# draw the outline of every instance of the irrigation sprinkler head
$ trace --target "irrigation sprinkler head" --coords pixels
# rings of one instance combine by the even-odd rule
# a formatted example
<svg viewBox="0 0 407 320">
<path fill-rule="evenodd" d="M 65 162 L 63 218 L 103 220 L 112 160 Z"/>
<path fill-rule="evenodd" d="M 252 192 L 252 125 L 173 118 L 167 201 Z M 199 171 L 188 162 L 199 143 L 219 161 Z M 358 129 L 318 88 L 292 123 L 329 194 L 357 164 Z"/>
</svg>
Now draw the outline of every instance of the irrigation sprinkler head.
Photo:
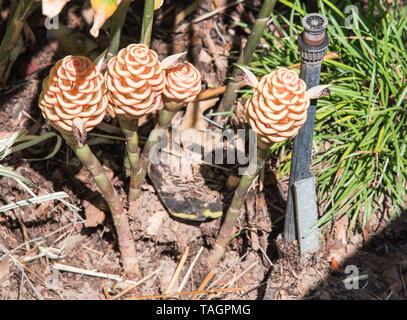
<svg viewBox="0 0 407 320">
<path fill-rule="evenodd" d="M 304 31 L 303 38 L 306 44 L 310 45 L 317 46 L 323 43 L 325 39 L 325 35 L 328 22 L 325 17 L 317 13 L 312 13 L 305 16 L 302 20 L 302 24 Z"/>
<path fill-rule="evenodd" d="M 299 48 L 300 54 L 302 58 L 305 62 L 314 63 L 318 63 L 322 60 L 326 53 L 326 50 L 329 44 L 329 39 L 326 33 L 328 22 L 327 18 L 321 14 L 315 13 L 311 13 L 302 18 L 302 24 L 304 31 L 298 39 Z"/>
</svg>

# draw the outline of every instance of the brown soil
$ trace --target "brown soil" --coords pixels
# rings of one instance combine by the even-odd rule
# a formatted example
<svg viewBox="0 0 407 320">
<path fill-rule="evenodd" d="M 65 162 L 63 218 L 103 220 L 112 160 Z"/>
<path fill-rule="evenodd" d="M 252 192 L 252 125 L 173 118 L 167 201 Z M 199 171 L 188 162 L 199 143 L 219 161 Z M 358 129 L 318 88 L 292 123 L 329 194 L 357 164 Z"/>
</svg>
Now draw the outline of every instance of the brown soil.
<svg viewBox="0 0 407 320">
<path fill-rule="evenodd" d="M 346 238 L 347 220 L 343 219 L 327 230 L 320 251 L 300 257 L 296 243 L 286 243 L 276 237 L 281 233 L 287 186 L 287 180 L 278 182 L 273 172 L 275 165 L 272 161 L 266 170 L 262 184 L 257 180 L 248 196 L 236 228 L 236 236 L 231 242 L 223 259 L 216 269 L 212 288 L 241 287 L 240 291 L 203 295 L 200 299 L 407 299 L 406 285 L 407 279 L 407 221 L 405 216 L 387 225 L 388 217 L 382 217 L 378 211 L 366 231 Z M 66 201 L 82 210 L 78 211 L 58 201 L 50 201 L 0 213 L 0 299 L 112 299 L 127 286 L 117 281 L 56 269 L 56 264 L 107 274 L 122 275 L 122 269 L 113 223 L 106 206 L 90 176 L 64 143 L 54 158 L 42 161 L 28 161 L 24 159 L 45 157 L 53 147 L 56 141 L 51 140 L 7 157 L 1 165 L 10 166 L 42 190 L 31 187 L 38 195 L 60 191 L 65 192 L 71 197 Z M 136 281 L 160 268 L 158 272 L 121 298 L 149 296 L 165 293 L 180 260 L 188 246 L 189 255 L 173 288 L 176 290 L 198 252 L 203 248 L 203 252 L 183 290 L 195 290 L 205 275 L 205 259 L 216 238 L 221 219 L 201 223 L 180 221 L 171 217 L 161 203 L 151 183 L 147 180 L 142 187 L 142 195 L 136 206 L 129 208 L 129 217 L 139 261 L 140 275 Z M 187 6 L 185 1 L 170 0 L 157 12 L 152 46 L 162 58 L 174 52 L 188 51 L 189 59 L 201 70 L 206 88 L 222 86 L 228 67 L 237 57 L 229 52 L 239 49 L 247 38 L 247 31 L 233 24 L 236 19 L 252 24 L 261 1 L 255 1 L 245 7 L 241 4 L 201 22 L 190 25 L 183 23 L 212 10 L 212 1 L 206 0 L 184 21 L 174 26 L 175 16 Z M 43 19 L 39 13 L 35 13 L 29 21 L 32 28 L 36 28 L 36 45 L 22 55 L 14 66 L 6 88 L 0 97 L 0 136 L 26 128 L 30 134 L 40 135 L 53 130 L 41 117 L 36 106 L 41 82 L 49 70 L 49 66 L 62 55 L 71 54 L 72 44 L 54 40 L 40 27 Z M 127 182 L 122 172 L 124 145 L 122 141 L 91 136 L 89 140 L 92 149 L 108 171 L 127 209 Z M 88 26 L 80 15 L 79 1 L 71 1 L 60 18 L 79 37 L 96 45 L 94 50 L 106 47 L 107 33 L 103 31 L 97 40 L 90 38 Z M 12 178 L 0 177 L 0 205 L 30 198 L 30 194 Z M 134 3 L 128 17 L 122 45 L 138 40 L 133 36 L 140 33 L 140 1 Z M 225 210 L 231 201 L 233 191 L 225 186 L 230 174 L 237 175 L 237 167 L 231 172 L 212 168 L 216 188 L 220 191 Z M 353 264 L 359 268 L 359 289 L 347 290 L 343 282 L 346 277 L 346 266 Z M 150 117 L 142 121 L 141 135 L 147 135 L 154 121 Z M 104 119 L 110 125 L 118 125 L 113 119 Z M 93 132 L 107 134 L 97 129 Z"/>
</svg>

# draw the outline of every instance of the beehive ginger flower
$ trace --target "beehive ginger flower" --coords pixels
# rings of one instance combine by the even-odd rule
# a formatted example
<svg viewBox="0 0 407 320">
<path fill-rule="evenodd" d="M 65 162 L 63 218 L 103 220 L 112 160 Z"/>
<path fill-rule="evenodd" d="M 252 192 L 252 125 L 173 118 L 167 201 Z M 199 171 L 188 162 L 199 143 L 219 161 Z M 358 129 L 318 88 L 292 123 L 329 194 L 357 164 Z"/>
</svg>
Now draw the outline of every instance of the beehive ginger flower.
<svg viewBox="0 0 407 320">
<path fill-rule="evenodd" d="M 109 112 L 112 116 L 116 116 L 126 119 L 135 119 L 156 110 L 159 106 L 161 102 L 161 95 L 164 89 L 165 84 L 164 79 L 164 72 L 158 59 L 157 53 L 143 44 L 132 44 L 127 47 L 119 51 L 118 55 L 112 58 L 109 62 L 105 78 L 108 90 L 109 106 Z"/>
<path fill-rule="evenodd" d="M 96 67 L 88 58 L 81 56 L 72 56 L 70 55 L 58 61 L 51 70 L 47 78 L 43 81 L 41 94 L 39 100 L 39 106 L 44 117 L 51 122 L 53 126 L 62 131 L 69 134 L 73 133 L 74 122 L 83 124 L 83 128 L 77 129 L 89 131 L 100 123 L 104 117 L 108 103 L 106 95 L 106 89 L 103 75 L 98 71 Z"/>
<path fill-rule="evenodd" d="M 167 110 L 175 111 L 184 106 L 189 102 L 193 101 L 200 92 L 201 90 L 201 75 L 197 69 L 189 62 L 185 62 L 184 65 L 171 68 L 165 70 L 165 88 L 163 94 L 164 104 Z"/>
<path fill-rule="evenodd" d="M 245 107 L 246 111 L 247 119 L 251 127 L 258 135 L 261 141 L 267 144 L 283 141 L 294 137 L 305 122 L 307 117 L 307 110 L 310 104 L 310 100 L 307 94 L 305 82 L 293 71 L 281 68 L 267 75 L 263 76 L 254 90 L 253 95 L 247 102 Z"/>
</svg>

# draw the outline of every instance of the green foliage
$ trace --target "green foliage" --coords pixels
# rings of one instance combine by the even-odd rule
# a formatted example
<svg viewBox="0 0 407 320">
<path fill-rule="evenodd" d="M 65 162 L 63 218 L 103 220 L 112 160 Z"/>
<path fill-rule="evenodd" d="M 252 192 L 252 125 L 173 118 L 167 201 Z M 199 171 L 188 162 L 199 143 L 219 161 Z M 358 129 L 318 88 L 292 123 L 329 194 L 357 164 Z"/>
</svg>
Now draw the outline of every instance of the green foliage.
<svg viewBox="0 0 407 320">
<path fill-rule="evenodd" d="M 407 36 L 407 6 L 400 8 L 395 1 L 385 6 L 381 0 L 370 1 L 362 9 L 358 3 L 359 14 L 349 17 L 353 13 L 345 13 L 346 5 L 355 4 L 349 1 L 319 0 L 320 12 L 329 19 L 328 34 L 331 40 L 328 51 L 336 51 L 339 55 L 339 60 L 326 60 L 323 64 L 321 75 L 321 84 L 332 83 L 330 96 L 318 100 L 317 116 L 315 130 L 312 168 L 317 178 L 319 204 L 324 204 L 318 226 L 323 226 L 335 217 L 346 213 L 351 218 L 350 231 L 356 226 L 364 228 L 375 210 L 391 212 L 393 217 L 401 212 L 405 203 L 407 173 L 406 169 L 407 127 L 407 54 L 406 50 Z M 302 33 L 301 19 L 306 13 L 305 6 L 298 0 L 293 2 L 279 1 L 287 6 L 290 14 L 280 13 L 272 15 L 273 21 L 283 33 L 283 37 L 277 37 L 265 31 L 263 45 L 268 48 L 258 50 L 250 69 L 259 75 L 266 74 L 278 67 L 284 67 L 300 61 L 295 35 Z M 273 145 L 272 152 L 282 160 L 282 164 L 279 168 L 279 178 L 289 174 L 291 152 L 287 152 L 289 145 Z M 348 21 L 359 27 L 345 28 L 345 21 Z"/>
<path fill-rule="evenodd" d="M 26 135 L 27 130 L 23 129 L 20 132 L 7 136 L 0 140 L 0 161 L 4 159 L 7 156 L 13 153 L 38 144 L 51 138 L 55 137 L 57 141 L 52 151 L 45 157 L 41 159 L 26 159 L 31 161 L 48 159 L 54 156 L 60 148 L 62 140 L 60 136 L 54 133 L 48 133 L 40 136 Z M 58 192 L 38 197 L 35 194 L 29 187 L 30 186 L 43 191 L 40 187 L 35 185 L 27 179 L 13 170 L 13 168 L 7 167 L 0 165 L 0 177 L 3 176 L 11 178 L 18 182 L 32 197 L 32 198 L 14 203 L 8 204 L 0 207 L 0 213 L 9 210 L 35 203 L 40 203 L 44 201 L 54 200 L 58 200 L 66 204 L 72 209 L 79 210 L 79 209 L 73 206 L 62 199 L 69 197 L 65 192 Z"/>
<path fill-rule="evenodd" d="M 58 151 L 60 147 L 62 142 L 62 138 L 58 135 L 52 132 L 44 134 L 40 136 L 30 135 L 26 135 L 27 131 L 24 129 L 19 132 L 0 140 L 0 160 L 2 160 L 7 156 L 13 153 L 35 145 L 40 143 L 51 138 L 55 137 L 57 140 L 56 144 L 52 151 L 45 157 L 41 159 L 26 159 L 31 161 L 38 160 L 45 160 L 50 158 L 54 156 Z"/>
</svg>

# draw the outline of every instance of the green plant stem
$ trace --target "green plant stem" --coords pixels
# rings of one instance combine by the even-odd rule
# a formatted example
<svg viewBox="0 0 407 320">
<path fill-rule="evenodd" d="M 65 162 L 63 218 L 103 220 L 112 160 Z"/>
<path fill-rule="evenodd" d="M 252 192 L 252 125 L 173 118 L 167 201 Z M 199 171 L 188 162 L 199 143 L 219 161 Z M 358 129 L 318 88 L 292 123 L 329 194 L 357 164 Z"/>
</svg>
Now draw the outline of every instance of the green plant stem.
<svg viewBox="0 0 407 320">
<path fill-rule="evenodd" d="M 122 0 L 119 6 L 115 12 L 111 19 L 110 36 L 110 43 L 108 51 L 111 57 L 117 54 L 119 49 L 121 32 L 124 23 L 127 15 L 127 13 L 131 0 Z"/>
<path fill-rule="evenodd" d="M 224 253 L 226 246 L 232 235 L 233 229 L 239 216 L 241 209 L 243 206 L 248 190 L 264 165 L 269 153 L 269 148 L 265 148 L 263 149 L 257 148 L 257 161 L 249 165 L 248 172 L 242 176 L 239 185 L 234 194 L 232 202 L 227 212 L 225 219 L 221 228 L 215 245 L 208 259 L 209 270 L 213 270 L 214 268 L 220 260 Z"/>
<path fill-rule="evenodd" d="M 106 201 L 111 212 L 118 237 L 118 241 L 122 257 L 124 270 L 129 277 L 134 278 L 138 271 L 137 261 L 135 247 L 127 217 L 126 212 L 123 208 L 122 204 L 117 193 L 110 182 L 104 169 L 87 144 L 80 146 L 72 135 L 61 132 L 61 133 L 74 152 L 83 164 L 91 173 L 102 195 Z"/>
<path fill-rule="evenodd" d="M 0 86 L 3 86 L 7 80 L 5 76 L 8 68 L 10 58 L 15 47 L 22 30 L 24 26 L 25 21 L 31 12 L 32 7 L 34 6 L 35 0 L 20 0 L 10 21 L 7 26 L 6 32 L 1 42 L 0 47 Z"/>
<path fill-rule="evenodd" d="M 155 1 L 153 0 L 145 0 L 143 18 L 141 36 L 140 42 L 143 43 L 149 47 L 150 45 L 152 29 L 153 24 L 154 8 Z"/>
<path fill-rule="evenodd" d="M 263 168 L 269 154 L 269 146 L 262 146 L 262 148 L 257 148 L 257 162 L 250 164 L 246 174 L 242 176 L 238 187 L 235 192 L 230 206 L 227 212 L 225 219 L 221 228 L 214 247 L 210 253 L 207 262 L 208 273 L 196 291 L 203 291 L 214 275 L 214 269 L 224 254 L 227 244 L 232 237 L 233 229 L 239 216 L 241 208 L 242 208 L 247 194 L 250 187 L 262 168 Z M 196 294 L 190 299 L 193 300 L 197 299 L 198 295 Z"/>
<path fill-rule="evenodd" d="M 119 119 L 120 127 L 126 138 L 126 161 L 125 166 L 129 165 L 130 175 L 130 185 L 129 189 L 128 198 L 129 202 L 135 201 L 138 197 L 137 186 L 137 182 L 136 173 L 139 172 L 140 165 L 139 161 L 138 148 L 138 136 L 137 132 L 138 124 L 138 119 L 130 121 Z"/>
<path fill-rule="evenodd" d="M 128 173 L 127 166 L 130 170 L 130 184 L 128 198 L 130 202 L 136 201 L 140 193 L 140 187 L 141 181 L 139 181 L 140 175 L 140 166 L 138 157 L 136 157 L 138 150 L 137 121 L 139 120 L 120 120 L 120 124 L 122 131 L 126 137 L 126 146 L 125 163 L 124 163 L 126 174 Z M 141 42 L 148 46 L 150 45 L 151 33 L 154 11 L 154 0 L 146 0 L 144 6 L 143 21 L 141 35 Z M 124 16 L 121 13 L 118 18 Z"/>
<path fill-rule="evenodd" d="M 133 187 L 133 195 L 136 199 L 140 196 L 141 184 L 144 181 L 150 160 L 149 155 L 151 148 L 159 142 L 158 136 L 154 134 L 154 131 L 162 129 L 166 129 L 169 124 L 178 111 L 174 111 L 174 112 L 163 109 L 159 114 L 158 122 L 154 130 L 150 134 L 148 138 L 144 147 L 143 151 L 140 156 L 140 164 L 138 172 L 135 176 L 131 178 Z"/>
<path fill-rule="evenodd" d="M 259 43 L 261 37 L 264 31 L 268 20 L 277 0 L 264 0 L 261 10 L 246 44 L 244 49 L 241 53 L 237 62 L 237 64 L 243 65 L 247 65 L 251 61 L 253 54 Z M 240 87 L 240 83 L 234 80 L 230 80 L 227 86 L 226 90 L 219 107 L 217 112 L 223 112 L 231 110 L 233 106 L 234 102 L 237 97 L 237 91 Z M 222 124 L 226 118 L 223 114 L 215 118 L 215 122 Z M 232 77 L 242 71 L 239 68 L 235 67 L 232 73 Z"/>
</svg>

